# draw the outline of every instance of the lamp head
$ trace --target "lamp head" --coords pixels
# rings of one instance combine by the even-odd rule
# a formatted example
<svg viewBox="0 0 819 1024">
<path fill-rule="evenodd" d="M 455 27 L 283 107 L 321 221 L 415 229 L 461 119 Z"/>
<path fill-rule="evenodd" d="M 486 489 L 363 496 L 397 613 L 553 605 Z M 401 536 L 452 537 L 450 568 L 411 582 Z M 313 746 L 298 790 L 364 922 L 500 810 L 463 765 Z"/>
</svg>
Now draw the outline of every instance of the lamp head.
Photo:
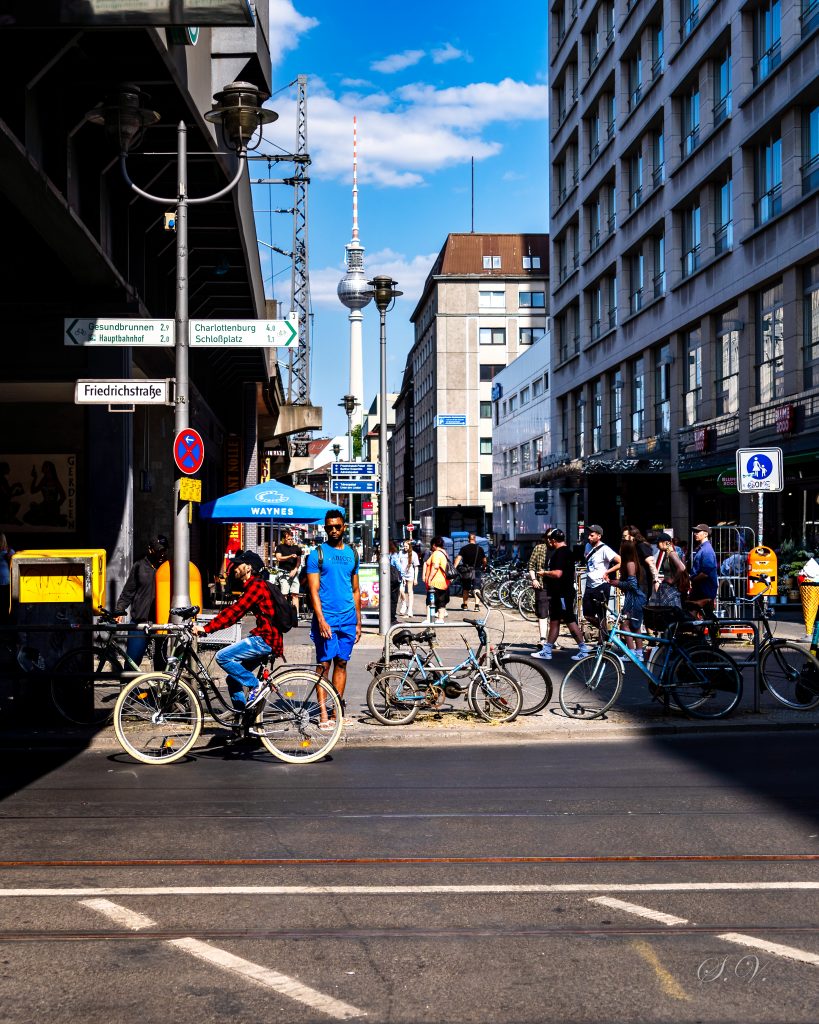
<svg viewBox="0 0 819 1024">
<path fill-rule="evenodd" d="M 351 395 L 344 395 L 339 405 L 342 405 L 347 415 L 352 415 L 359 403 L 355 396 Z"/>
<path fill-rule="evenodd" d="M 332 450 L 337 460 L 341 450 L 341 447 L 339 443 L 334 443 L 332 446 Z"/>
<path fill-rule="evenodd" d="M 150 96 L 142 91 L 136 84 L 124 83 L 106 97 L 104 102 L 96 107 L 85 116 L 90 122 L 104 126 L 107 135 L 114 140 L 121 153 L 126 154 L 135 143 L 139 142 L 146 128 L 160 120 L 160 114 L 141 104 L 150 102 Z"/>
<path fill-rule="evenodd" d="M 380 312 L 386 312 L 395 298 L 400 296 L 404 293 L 396 290 L 394 286 L 398 283 L 388 275 L 378 275 L 368 282 L 372 290 L 373 297 L 376 305 Z"/>
<path fill-rule="evenodd" d="M 252 138 L 260 127 L 273 122 L 279 117 L 277 113 L 261 106 L 269 96 L 252 83 L 237 81 L 228 85 L 220 92 L 214 95 L 214 105 L 212 110 L 204 115 L 206 120 L 221 125 L 223 138 L 229 148 L 239 151 L 247 149 Z"/>
</svg>

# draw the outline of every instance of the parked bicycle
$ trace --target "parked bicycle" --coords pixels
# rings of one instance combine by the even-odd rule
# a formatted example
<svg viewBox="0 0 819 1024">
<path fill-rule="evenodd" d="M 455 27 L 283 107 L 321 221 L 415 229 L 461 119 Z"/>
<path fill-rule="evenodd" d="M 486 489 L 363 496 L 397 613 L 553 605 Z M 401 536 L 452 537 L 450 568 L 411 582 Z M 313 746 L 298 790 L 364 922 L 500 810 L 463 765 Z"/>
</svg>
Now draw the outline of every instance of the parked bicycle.
<svg viewBox="0 0 819 1024">
<path fill-rule="evenodd" d="M 170 613 L 184 620 L 181 625 L 159 625 L 146 627 L 147 632 L 168 631 L 174 640 L 166 671 L 144 673 L 124 684 L 114 709 L 114 730 L 123 749 L 137 760 L 147 764 L 168 764 L 179 760 L 192 749 L 200 734 L 205 711 L 218 723 L 229 727 L 235 740 L 256 737 L 273 756 L 288 763 L 310 763 L 325 757 L 339 740 L 343 725 L 342 701 L 331 683 L 312 669 L 284 664 L 276 669 L 269 668 L 269 658 L 261 662 L 257 671 L 258 693 L 242 712 L 234 710 L 226 689 L 222 689 L 198 655 L 192 627 L 198 607 L 172 609 Z"/>
<path fill-rule="evenodd" d="M 682 621 L 671 621 L 663 635 L 653 638 L 658 650 L 647 664 L 626 643 L 624 638 L 645 639 L 645 634 L 622 629 L 618 624 L 622 613 L 618 612 L 610 626 L 601 625 L 601 638 L 596 651 L 572 666 L 563 678 L 559 690 L 559 703 L 564 714 L 575 719 L 598 719 L 614 705 L 621 692 L 625 665 L 629 661 L 646 677 L 652 692 L 667 702 L 670 698 L 686 713 L 696 718 L 717 719 L 728 715 L 739 703 L 742 693 L 742 677 L 740 669 L 730 656 L 706 643 L 689 646 L 676 637 Z M 705 624 L 687 623 L 694 630 Z"/>
</svg>

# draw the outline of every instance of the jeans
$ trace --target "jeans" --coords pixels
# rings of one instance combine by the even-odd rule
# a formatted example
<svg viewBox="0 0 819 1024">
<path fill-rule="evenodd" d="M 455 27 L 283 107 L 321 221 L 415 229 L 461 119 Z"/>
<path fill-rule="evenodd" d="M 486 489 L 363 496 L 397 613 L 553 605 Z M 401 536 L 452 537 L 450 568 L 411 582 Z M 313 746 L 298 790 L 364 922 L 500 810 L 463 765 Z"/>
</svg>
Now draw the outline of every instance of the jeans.
<svg viewBox="0 0 819 1024">
<path fill-rule="evenodd" d="M 148 647 L 150 640 L 150 636 L 142 631 L 127 634 L 126 652 L 129 659 L 139 668 Z M 131 625 L 136 625 L 136 623 L 131 623 Z M 130 665 L 125 667 L 129 669 Z"/>
<path fill-rule="evenodd" d="M 257 685 L 258 681 L 252 670 L 257 667 L 272 652 L 269 646 L 259 635 L 249 635 L 248 637 L 217 652 L 215 657 L 217 663 L 226 673 L 228 687 L 234 707 L 239 710 L 243 710 L 247 702 L 243 687 L 251 689 Z"/>
</svg>

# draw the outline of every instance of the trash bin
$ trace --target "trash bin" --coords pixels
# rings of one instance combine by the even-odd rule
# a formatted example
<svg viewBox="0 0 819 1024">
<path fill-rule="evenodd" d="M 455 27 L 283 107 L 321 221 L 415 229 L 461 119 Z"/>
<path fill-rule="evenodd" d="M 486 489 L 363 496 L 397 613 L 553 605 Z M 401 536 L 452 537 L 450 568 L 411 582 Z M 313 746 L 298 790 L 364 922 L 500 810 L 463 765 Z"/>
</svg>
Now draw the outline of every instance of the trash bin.
<svg viewBox="0 0 819 1024">
<path fill-rule="evenodd" d="M 819 605 L 819 581 L 810 581 L 799 577 L 798 581 L 800 597 L 802 605 L 806 635 L 812 635 Z"/>
</svg>

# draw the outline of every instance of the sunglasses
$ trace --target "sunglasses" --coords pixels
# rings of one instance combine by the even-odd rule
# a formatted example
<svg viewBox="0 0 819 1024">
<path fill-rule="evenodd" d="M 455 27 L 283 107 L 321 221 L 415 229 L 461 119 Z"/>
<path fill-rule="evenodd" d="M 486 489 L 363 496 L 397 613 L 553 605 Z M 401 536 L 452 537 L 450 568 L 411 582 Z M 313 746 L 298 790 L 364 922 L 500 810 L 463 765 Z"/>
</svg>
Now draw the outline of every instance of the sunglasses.
<svg viewBox="0 0 819 1024">
<path fill-rule="evenodd" d="M 325 527 L 329 531 L 339 530 L 342 531 L 345 529 L 345 524 L 330 524 Z"/>
</svg>

